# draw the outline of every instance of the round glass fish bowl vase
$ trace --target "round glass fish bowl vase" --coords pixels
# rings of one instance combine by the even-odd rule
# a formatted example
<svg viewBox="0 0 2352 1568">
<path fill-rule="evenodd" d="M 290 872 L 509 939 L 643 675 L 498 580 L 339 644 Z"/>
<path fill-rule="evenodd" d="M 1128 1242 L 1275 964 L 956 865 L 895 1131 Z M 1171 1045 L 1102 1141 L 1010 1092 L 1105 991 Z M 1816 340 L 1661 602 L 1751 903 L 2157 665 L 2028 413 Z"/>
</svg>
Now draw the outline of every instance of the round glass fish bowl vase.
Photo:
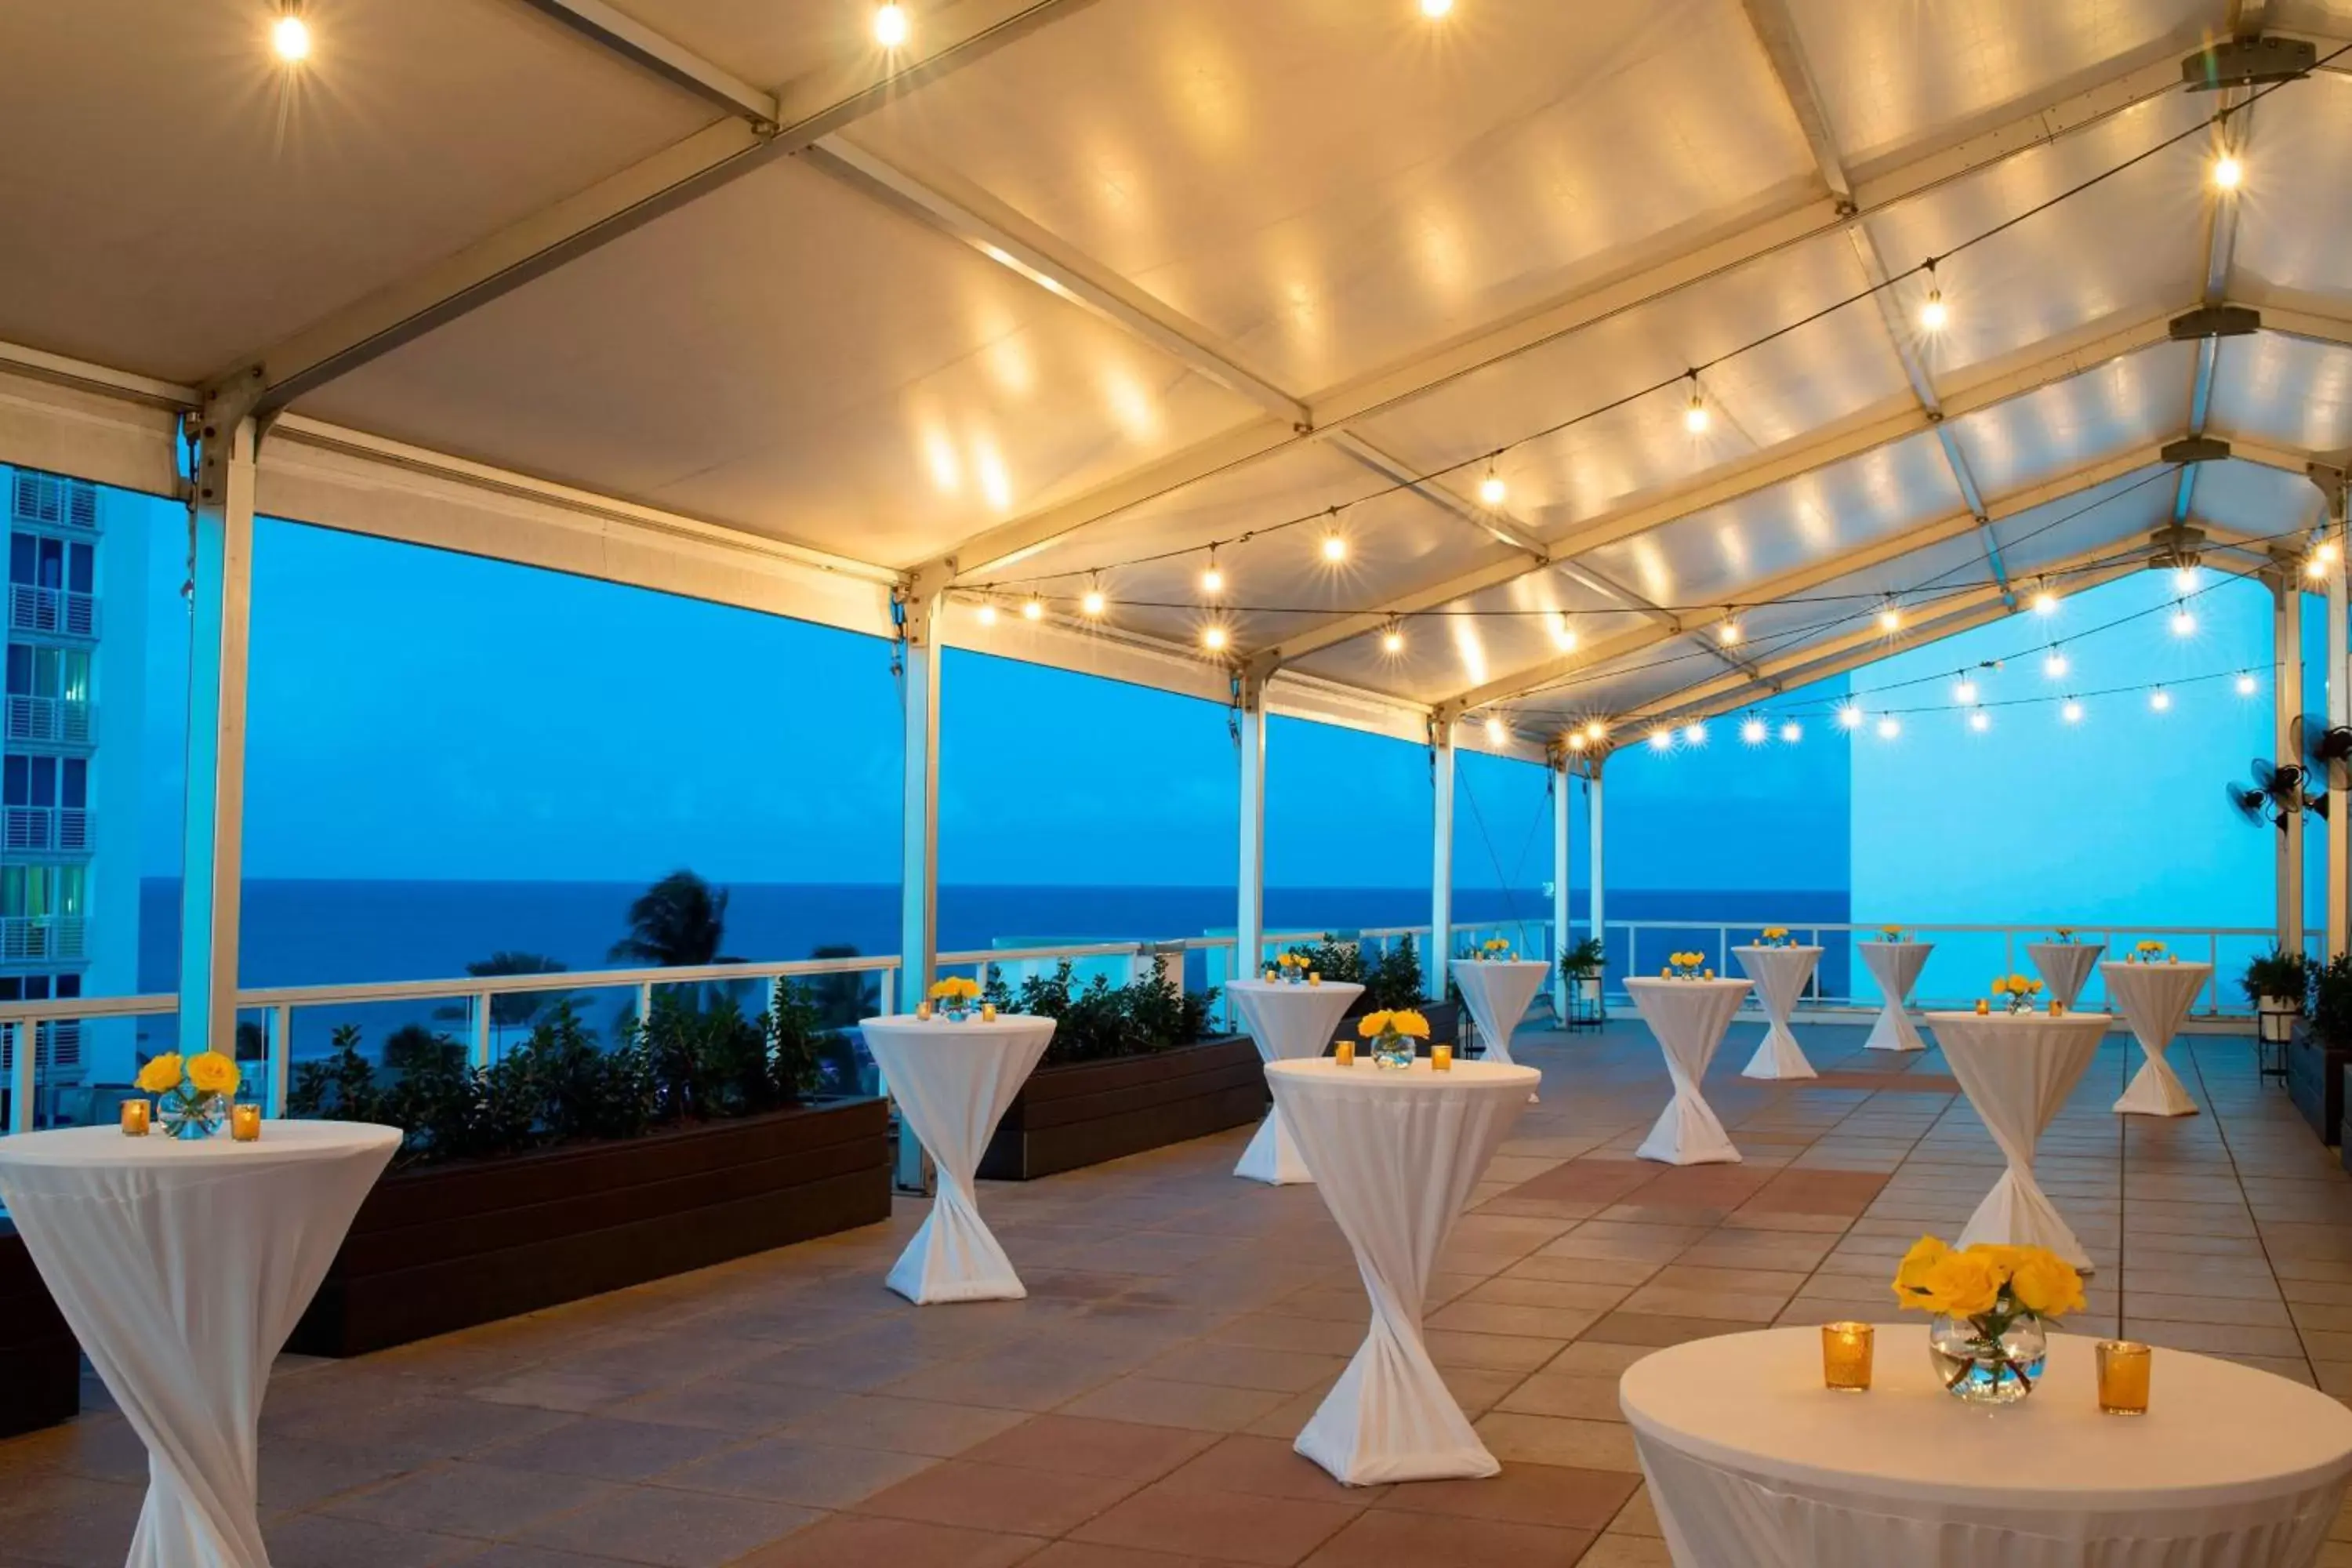
<svg viewBox="0 0 2352 1568">
<path fill-rule="evenodd" d="M 1990 1334 L 1975 1319 L 1939 1314 L 1931 1321 L 1927 1344 L 1932 1365 L 1948 1393 L 1968 1403 L 1997 1405 L 2013 1404 L 2028 1398 L 2041 1381 L 2047 1354 L 2047 1330 L 2038 1318 L 2020 1314 L 1998 1336 Z"/>
</svg>

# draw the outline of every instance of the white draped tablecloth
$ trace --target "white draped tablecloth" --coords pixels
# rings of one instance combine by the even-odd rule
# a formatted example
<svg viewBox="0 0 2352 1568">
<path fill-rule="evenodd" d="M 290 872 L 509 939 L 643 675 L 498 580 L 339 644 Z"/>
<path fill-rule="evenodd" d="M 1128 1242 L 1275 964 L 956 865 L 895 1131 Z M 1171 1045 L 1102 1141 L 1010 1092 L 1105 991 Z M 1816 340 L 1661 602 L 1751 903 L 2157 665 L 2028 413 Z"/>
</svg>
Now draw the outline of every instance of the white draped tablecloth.
<svg viewBox="0 0 2352 1568">
<path fill-rule="evenodd" d="M 1919 1051 L 1926 1046 L 1906 1010 L 1906 999 L 1934 947 L 1931 942 L 1864 941 L 1854 945 L 1884 997 L 1882 1008 L 1864 1043 L 1866 1048 L 1900 1051 Z"/>
<path fill-rule="evenodd" d="M 1327 982 L 1315 985 L 1244 979 L 1229 984 L 1226 990 L 1265 1062 L 1320 1057 L 1336 1036 L 1345 1011 L 1364 992 L 1360 984 Z M 1312 1180 L 1277 1106 L 1269 1110 L 1235 1168 L 1234 1175 L 1275 1184 L 1302 1184 Z"/>
<path fill-rule="evenodd" d="M 2171 1117 L 2196 1114 L 2199 1108 L 2164 1056 L 2212 973 L 2212 964 L 2200 963 L 2109 963 L 2100 966 L 2110 998 L 2122 1013 L 2145 1055 L 2143 1064 L 2112 1110 L 2116 1113 Z"/>
<path fill-rule="evenodd" d="M 259 1142 L 125 1136 L 114 1126 L 62 1130 L 0 1138 L 0 1194 L 52 1298 L 149 1455 L 149 1486 L 128 1561 L 132 1568 L 264 1568 L 268 1561 L 257 1517 L 257 1424 L 272 1363 L 331 1265 L 358 1208 L 400 1144 L 397 1130 L 362 1123 L 269 1121 Z"/>
<path fill-rule="evenodd" d="M 1856 1395 L 1824 1389 L 1818 1327 L 1794 1327 L 1701 1339 L 1649 1355 L 1623 1373 L 1619 1392 L 1673 1562 L 1680 1568 L 2311 1568 L 2323 1550 L 2352 1469 L 2352 1412 L 2314 1390 L 2264 1372 L 2189 1352 L 2158 1349 L 2147 1415 L 2116 1418 L 2097 1410 L 2093 1338 L 2053 1332 L 2047 1371 L 2023 1405 L 1989 1413 L 1944 1394 L 1929 1368 L 1924 1322 L 1877 1326 L 1873 1389 Z"/>
<path fill-rule="evenodd" d="M 1994 1013 L 1988 1015 L 1955 1012 L 1928 1015 L 1951 1071 L 2007 1161 L 2007 1168 L 1969 1219 L 1958 1245 L 1989 1243 L 2044 1246 L 2085 1273 L 2093 1267 L 2087 1253 L 2033 1178 L 2034 1144 L 2088 1067 L 2114 1019 L 2106 1014 Z"/>
<path fill-rule="evenodd" d="M 1511 1036 L 1549 974 L 1551 966 L 1539 961 L 1457 959 L 1452 963 L 1452 974 L 1475 1021 L 1484 1047 L 1484 1059 L 1504 1065 L 1516 1065 L 1510 1051 Z"/>
<path fill-rule="evenodd" d="M 1531 1068 L 1465 1060 L 1438 1073 L 1424 1058 L 1407 1069 L 1381 1069 L 1360 1058 L 1346 1068 L 1330 1059 L 1270 1063 L 1266 1076 L 1336 1222 L 1354 1251 L 1373 1312 L 1367 1338 L 1295 1443 L 1297 1450 L 1349 1486 L 1491 1476 L 1499 1469 L 1431 1361 L 1423 1342 L 1423 1317 L 1431 1274 L 1450 1231 L 1540 1076 Z"/>
<path fill-rule="evenodd" d="M 1753 945 L 1732 949 L 1744 970 L 1754 983 L 1768 1016 L 1768 1032 L 1742 1072 L 1743 1077 L 1762 1079 L 1811 1079 L 1817 1076 L 1790 1027 L 1789 1019 L 1824 950 L 1818 946 L 1773 946 Z"/>
<path fill-rule="evenodd" d="M 1673 1098 L 1636 1152 L 1639 1157 L 1675 1164 L 1741 1162 L 1741 1156 L 1701 1093 L 1700 1083 L 1730 1020 L 1751 988 L 1747 980 L 1633 977 L 1626 982 L 1627 989 L 1661 1047 L 1673 1087 Z"/>
<path fill-rule="evenodd" d="M 865 1019 L 859 1026 L 907 1127 L 929 1152 L 937 1168 L 938 1188 L 930 1213 L 886 1279 L 887 1287 L 918 1304 L 1025 1298 L 1026 1290 L 1002 1247 L 978 1215 L 973 1188 L 974 1173 L 995 1128 L 1051 1042 L 1055 1026 L 1052 1019 L 1013 1015 L 955 1021 L 905 1015 Z"/>
<path fill-rule="evenodd" d="M 2026 950 L 2028 958 L 2048 988 L 2047 995 L 2067 1008 L 2074 1008 L 2084 983 L 2106 948 L 2104 942 L 2049 942 L 2028 943 Z"/>
</svg>

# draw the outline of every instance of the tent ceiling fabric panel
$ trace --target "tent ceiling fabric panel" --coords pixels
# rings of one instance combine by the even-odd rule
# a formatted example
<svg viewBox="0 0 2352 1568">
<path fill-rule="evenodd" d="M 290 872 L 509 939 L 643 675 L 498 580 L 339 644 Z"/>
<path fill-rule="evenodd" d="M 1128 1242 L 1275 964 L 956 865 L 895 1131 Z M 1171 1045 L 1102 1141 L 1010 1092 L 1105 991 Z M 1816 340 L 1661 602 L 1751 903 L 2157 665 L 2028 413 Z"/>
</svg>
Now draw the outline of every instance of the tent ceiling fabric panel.
<svg viewBox="0 0 2352 1568">
<path fill-rule="evenodd" d="M 908 563 L 945 547 L 976 521 L 1046 503 L 1247 416 L 1247 405 L 1006 269 L 788 160 L 758 172 L 495 301 L 304 399 L 299 406 L 323 418 L 480 457 L 479 431 L 499 430 L 503 461 L 600 489 L 885 563 Z"/>
<path fill-rule="evenodd" d="M 195 380 L 338 306 L 690 133 L 713 117 L 707 106 L 576 38 L 528 7 L 502 0 L 406 0 L 396 5 L 341 3 L 315 8 L 315 55 L 298 75 L 277 68 L 267 41 L 274 8 L 247 0 L 77 0 L 69 6 L 0 5 L 0 53 L 10 77 L 0 114 L 0 205 L 14 241 L 0 247 L 0 337 L 173 380 Z"/>
<path fill-rule="evenodd" d="M 2352 298 L 2340 189 L 2352 175 L 2352 57 L 2254 105 L 2242 190 L 2216 195 L 2207 118 L 2239 98 L 2180 90 L 2176 62 L 2235 26 L 2352 36 L 2352 0 L 1458 0 L 1438 18 L 1410 0 L 925 0 L 902 56 L 872 40 L 872 0 L 601 0 L 637 54 L 559 20 L 566 0 L 314 0 L 314 57 L 296 70 L 270 59 L 260 0 L 0 6 L 0 208 L 32 243 L 0 248 L 0 457 L 167 493 L 178 484 L 172 420 L 204 379 L 294 338 L 341 342 L 271 384 L 294 405 L 261 447 L 264 504 L 299 519 L 663 587 L 887 635 L 892 590 L 949 593 L 946 636 L 966 645 L 1225 701 L 1246 666 L 1279 709 L 1419 740 L 1430 717 L 1510 711 L 1523 749 L 1552 715 L 1736 700 L 1767 673 L 1868 656 L 1867 605 L 1892 593 L 1945 620 L 2004 613 L 2004 585 L 2071 563 L 2105 571 L 2175 511 L 2246 537 L 2307 526 L 2306 457 L 2352 447 Z M 782 138 L 643 64 L 688 58 L 704 75 L 816 106 Z M 2168 338 L 2170 318 L 2219 300 L 2264 309 L 2270 330 L 2200 346 Z M 2238 452 L 2180 479 L 2158 450 L 2202 425 Z M 725 180 L 659 173 L 723 142 Z M 456 291 L 438 284 L 520 246 L 521 259 Z M 1923 325 L 1930 257 L 1949 321 Z M 1212 542 L 1228 585 L 1201 590 Z"/>
<path fill-rule="evenodd" d="M 1535 303 L 1636 244 L 1796 190 L 1810 168 L 1794 121 L 1772 98 L 1764 59 L 1734 0 L 1479 0 L 1431 28 L 1413 5 L 1324 0 L 1280 7 L 1249 0 L 1104 3 L 867 121 L 858 134 L 882 152 L 952 163 L 1027 216 L 1233 342 L 1267 376 L 1297 388 L 1323 388 Z M 1637 124 L 1671 126 L 1668 135 L 1625 136 Z"/>
</svg>

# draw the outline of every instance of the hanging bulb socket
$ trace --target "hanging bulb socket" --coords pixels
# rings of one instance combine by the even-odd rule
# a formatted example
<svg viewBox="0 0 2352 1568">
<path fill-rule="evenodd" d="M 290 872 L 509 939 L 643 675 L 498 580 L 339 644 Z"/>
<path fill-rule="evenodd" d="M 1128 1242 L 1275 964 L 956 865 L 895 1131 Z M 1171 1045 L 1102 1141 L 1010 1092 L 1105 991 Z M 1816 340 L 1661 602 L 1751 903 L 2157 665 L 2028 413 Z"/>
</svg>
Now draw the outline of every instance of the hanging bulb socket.
<svg viewBox="0 0 2352 1568">
<path fill-rule="evenodd" d="M 1688 372 L 1689 395 L 1684 414 L 1684 421 L 1686 431 L 1694 436 L 1706 432 L 1710 423 L 1710 416 L 1696 370 Z"/>
</svg>

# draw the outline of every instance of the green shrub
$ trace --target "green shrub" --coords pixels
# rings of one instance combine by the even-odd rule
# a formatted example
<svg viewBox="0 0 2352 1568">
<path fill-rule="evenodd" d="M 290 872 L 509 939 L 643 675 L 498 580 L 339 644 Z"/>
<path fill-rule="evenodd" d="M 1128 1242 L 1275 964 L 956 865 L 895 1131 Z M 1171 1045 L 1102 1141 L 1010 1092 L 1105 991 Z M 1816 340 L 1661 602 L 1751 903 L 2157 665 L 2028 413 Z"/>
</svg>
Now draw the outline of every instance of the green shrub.
<svg viewBox="0 0 2352 1568">
<path fill-rule="evenodd" d="M 1423 1000 L 1423 972 L 1412 937 L 1408 934 L 1391 946 L 1362 973 L 1369 1004 L 1372 1009 L 1389 1010 L 1417 1007 Z"/>
<path fill-rule="evenodd" d="M 1206 1035 L 1216 992 L 1188 993 L 1156 971 L 1125 986 L 1114 987 L 1099 973 L 1083 988 L 1076 984 L 1072 963 L 1063 960 L 1051 973 L 1024 978 L 1016 994 L 997 973 L 983 989 L 983 998 L 1002 1009 L 1055 1019 L 1055 1034 L 1042 1061 L 1048 1065 L 1104 1060 L 1150 1054 L 1196 1042 Z"/>
<path fill-rule="evenodd" d="M 2334 1048 L 2352 1048 L 2352 954 L 2338 953 L 2318 971 L 2312 987 L 2310 1018 L 2312 1029 L 2323 1045 Z"/>
<path fill-rule="evenodd" d="M 2275 947 L 2250 961 L 2242 978 L 2242 986 L 2250 1004 L 2258 1007 L 2264 997 L 2281 997 L 2306 1005 L 2314 976 L 2312 963 L 2306 955 Z"/>
</svg>

